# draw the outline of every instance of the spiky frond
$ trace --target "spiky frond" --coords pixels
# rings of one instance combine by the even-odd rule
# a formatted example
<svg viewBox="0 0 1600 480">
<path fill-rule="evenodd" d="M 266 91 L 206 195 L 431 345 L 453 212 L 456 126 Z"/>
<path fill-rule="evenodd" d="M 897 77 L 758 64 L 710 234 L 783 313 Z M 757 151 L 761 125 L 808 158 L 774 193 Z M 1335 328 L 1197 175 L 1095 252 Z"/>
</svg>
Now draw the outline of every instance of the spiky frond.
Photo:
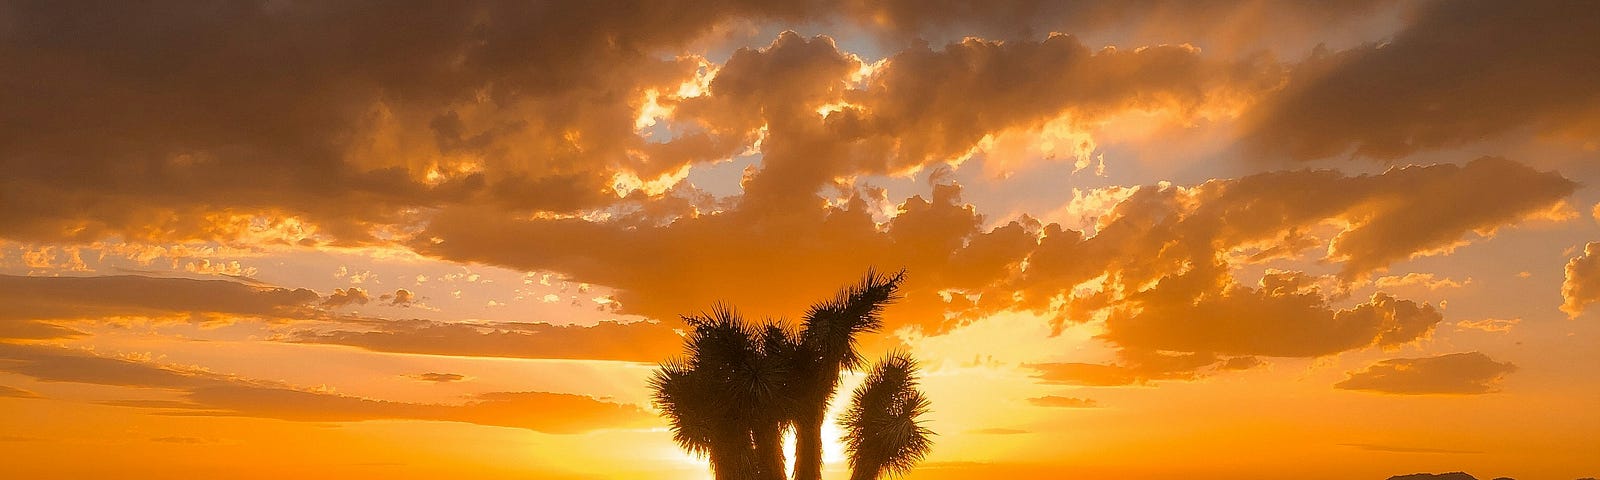
<svg viewBox="0 0 1600 480">
<path fill-rule="evenodd" d="M 865 480 L 904 473 L 924 458 L 931 447 L 933 432 L 923 426 L 921 417 L 930 411 L 930 401 L 918 390 L 917 363 L 908 353 L 892 352 L 874 366 L 861 386 L 853 393 L 850 405 L 840 417 L 839 423 L 846 433 L 844 441 L 853 471 L 852 479 Z"/>
<path fill-rule="evenodd" d="M 840 290 L 834 298 L 814 305 L 806 312 L 802 326 L 801 342 L 808 356 L 806 369 L 815 373 L 810 380 L 817 384 L 809 386 L 825 404 L 837 388 L 838 375 L 843 371 L 853 371 L 864 363 L 857 347 L 857 335 L 876 332 L 882 327 L 882 310 L 899 299 L 899 288 L 905 277 L 904 269 L 892 274 L 881 274 L 871 269 L 858 284 Z"/>
<path fill-rule="evenodd" d="M 690 362 L 683 359 L 673 359 L 661 364 L 659 369 L 654 372 L 649 382 L 653 395 L 653 404 L 669 421 L 674 440 L 681 448 L 693 455 L 704 457 L 710 454 L 718 427 L 721 398 L 705 384 L 690 366 Z"/>
<path fill-rule="evenodd" d="M 718 478 L 752 478 L 775 469 L 768 464 L 782 465 L 781 437 L 775 434 L 756 436 L 780 429 L 793 405 L 793 396 L 787 393 L 788 362 L 772 354 L 797 349 L 790 333 L 782 327 L 747 323 L 733 308 L 718 304 L 708 312 L 683 318 L 691 328 L 684 342 L 686 356 L 682 359 L 666 362 L 654 373 L 651 382 L 657 408 L 669 420 L 675 442 L 691 454 L 708 457 Z"/>
</svg>

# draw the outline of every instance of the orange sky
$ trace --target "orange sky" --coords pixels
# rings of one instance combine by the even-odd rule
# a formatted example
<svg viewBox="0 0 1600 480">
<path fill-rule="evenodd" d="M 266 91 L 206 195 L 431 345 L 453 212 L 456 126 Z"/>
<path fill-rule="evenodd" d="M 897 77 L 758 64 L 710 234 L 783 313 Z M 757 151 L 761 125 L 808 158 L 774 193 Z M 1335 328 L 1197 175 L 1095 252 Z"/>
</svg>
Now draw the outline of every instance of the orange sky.
<svg viewBox="0 0 1600 480">
<path fill-rule="evenodd" d="M 678 318 L 727 301 L 750 317 L 797 320 L 806 307 L 871 269 L 909 269 L 904 300 L 886 312 L 887 332 L 864 342 L 870 353 L 905 347 L 923 361 L 936 447 L 910 478 L 1349 479 L 1463 470 L 1483 478 L 1575 478 L 1600 474 L 1600 158 L 1600 4 L 1543 2 L 999 2 L 693 0 L 684 2 L 196 3 L 0 2 L 0 262 L 0 478 L 709 479 L 705 463 L 678 451 L 650 404 L 646 378 L 680 347 Z M 828 446 L 826 479 L 847 476 L 840 448 Z"/>
</svg>

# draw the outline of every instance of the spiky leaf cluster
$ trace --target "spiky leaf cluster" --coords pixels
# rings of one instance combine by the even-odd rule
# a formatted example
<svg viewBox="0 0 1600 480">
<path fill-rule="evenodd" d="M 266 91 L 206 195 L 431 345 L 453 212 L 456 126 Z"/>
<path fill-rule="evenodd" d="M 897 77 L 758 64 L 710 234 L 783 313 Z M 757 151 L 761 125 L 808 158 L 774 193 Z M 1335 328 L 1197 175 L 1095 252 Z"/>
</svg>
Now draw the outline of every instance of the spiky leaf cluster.
<svg viewBox="0 0 1600 480">
<path fill-rule="evenodd" d="M 708 457 L 719 472 L 727 472 L 738 478 L 775 478 L 772 466 L 761 461 L 762 448 L 782 448 L 776 445 L 758 445 L 757 433 L 782 430 L 793 408 L 794 398 L 789 394 L 790 358 L 798 347 L 793 335 L 779 323 L 757 325 L 747 322 L 732 308 L 718 304 L 710 313 L 683 317 L 691 329 L 685 339 L 685 356 L 662 364 L 651 379 L 655 405 L 670 422 L 674 438 L 680 447 L 693 454 Z"/>
<path fill-rule="evenodd" d="M 836 297 L 810 307 L 798 332 L 782 323 L 769 321 L 758 324 L 744 321 L 734 309 L 719 304 L 708 313 L 682 318 L 690 328 L 685 338 L 685 356 L 663 363 L 651 379 L 655 405 L 669 421 L 675 442 L 690 453 L 709 458 L 717 479 L 785 480 L 781 433 L 792 428 L 797 438 L 796 479 L 815 480 L 820 477 L 822 418 L 838 387 L 841 374 L 863 366 L 855 336 L 882 329 L 882 310 L 896 299 L 905 271 L 885 275 L 870 271 L 859 284 L 842 289 Z M 915 417 L 927 409 L 927 401 L 915 390 L 914 362 L 874 369 L 874 382 L 911 390 L 896 401 L 879 401 L 873 392 L 852 416 L 870 422 L 910 415 L 916 436 L 889 449 L 881 438 L 850 439 L 862 472 L 902 472 L 926 453 L 928 432 L 915 423 Z M 881 436 L 887 427 L 877 424 L 851 432 Z M 896 367 L 904 370 L 902 377 L 896 377 Z"/>
<path fill-rule="evenodd" d="M 839 418 L 839 425 L 846 431 L 845 444 L 853 472 L 852 479 L 868 480 L 882 476 L 903 474 L 925 457 L 931 446 L 933 433 L 922 424 L 922 417 L 929 411 L 930 402 L 918 388 L 917 363 L 908 353 L 892 352 L 874 366 L 861 386 L 854 391 L 849 406 Z"/>
<path fill-rule="evenodd" d="M 899 288 L 905 277 L 904 269 L 892 274 L 880 274 L 871 269 L 858 284 L 841 290 L 834 298 L 814 305 L 804 314 L 800 339 L 805 357 L 800 360 L 805 363 L 803 371 L 810 374 L 801 379 L 801 388 L 812 404 L 827 405 L 836 391 L 840 372 L 859 369 L 864 362 L 858 348 L 857 335 L 878 332 L 883 326 L 882 311 L 889 305 L 900 299 Z"/>
</svg>

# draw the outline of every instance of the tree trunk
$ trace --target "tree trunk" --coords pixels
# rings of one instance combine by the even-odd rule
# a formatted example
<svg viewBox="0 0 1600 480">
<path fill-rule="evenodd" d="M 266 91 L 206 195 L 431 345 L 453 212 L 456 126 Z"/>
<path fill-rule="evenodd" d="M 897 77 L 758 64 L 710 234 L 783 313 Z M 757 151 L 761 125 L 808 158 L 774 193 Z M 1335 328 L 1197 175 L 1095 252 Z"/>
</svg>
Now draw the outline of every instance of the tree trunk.
<svg viewBox="0 0 1600 480">
<path fill-rule="evenodd" d="M 803 415 L 796 423 L 796 460 L 793 480 L 820 480 L 823 454 L 822 426 L 825 416 L 825 410 Z"/>
<path fill-rule="evenodd" d="M 759 426 L 755 432 L 755 453 L 761 469 L 760 476 L 761 480 L 786 480 L 786 476 L 782 436 L 782 425 L 776 422 Z"/>
<path fill-rule="evenodd" d="M 858 464 L 853 467 L 851 480 L 876 480 L 878 476 L 878 468 L 875 466 Z"/>
<path fill-rule="evenodd" d="M 752 447 L 750 434 L 747 430 L 743 435 L 731 435 L 725 434 L 717 436 L 709 453 L 713 476 L 717 480 L 758 480 L 756 474 L 758 467 Z"/>
<path fill-rule="evenodd" d="M 710 464 L 713 476 L 717 480 L 732 480 L 737 479 L 737 472 L 735 468 L 735 460 L 723 453 L 714 449 L 709 455 Z"/>
</svg>

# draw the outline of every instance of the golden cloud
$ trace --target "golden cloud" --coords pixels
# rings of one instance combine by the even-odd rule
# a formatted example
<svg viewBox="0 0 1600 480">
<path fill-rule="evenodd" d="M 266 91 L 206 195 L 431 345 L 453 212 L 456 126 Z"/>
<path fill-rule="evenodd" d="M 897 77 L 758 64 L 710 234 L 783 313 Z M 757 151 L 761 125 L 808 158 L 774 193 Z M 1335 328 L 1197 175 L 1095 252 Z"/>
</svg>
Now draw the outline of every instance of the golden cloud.
<svg viewBox="0 0 1600 480">
<path fill-rule="evenodd" d="M 1517 370 L 1516 366 L 1508 362 L 1496 362 L 1480 352 L 1467 352 L 1420 358 L 1399 358 L 1380 361 L 1360 371 L 1350 373 L 1347 379 L 1336 384 L 1335 388 L 1351 390 L 1364 390 L 1382 393 L 1411 395 L 1428 394 L 1479 394 L 1499 392 L 1498 385 L 1505 376 Z"/>
<path fill-rule="evenodd" d="M 1561 291 L 1564 301 L 1560 308 L 1571 317 L 1578 317 L 1587 306 L 1600 301 L 1600 242 L 1590 242 L 1585 245 L 1583 253 L 1579 256 L 1573 258 L 1565 265 L 1565 277 Z"/>
</svg>

